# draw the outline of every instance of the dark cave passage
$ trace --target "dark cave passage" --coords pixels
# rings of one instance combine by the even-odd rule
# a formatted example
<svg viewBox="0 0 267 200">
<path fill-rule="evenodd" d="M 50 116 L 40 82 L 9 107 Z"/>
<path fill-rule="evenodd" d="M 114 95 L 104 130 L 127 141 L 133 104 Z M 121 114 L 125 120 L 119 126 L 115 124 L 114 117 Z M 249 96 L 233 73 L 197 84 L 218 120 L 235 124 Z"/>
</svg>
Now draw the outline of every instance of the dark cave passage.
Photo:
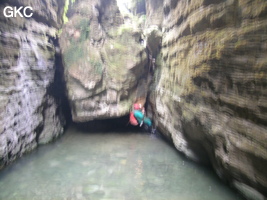
<svg viewBox="0 0 267 200">
<path fill-rule="evenodd" d="M 69 101 L 67 95 L 67 88 L 65 79 L 64 74 L 64 68 L 63 64 L 62 55 L 60 52 L 59 43 L 58 38 L 54 39 L 53 40 L 53 44 L 54 44 L 56 48 L 55 61 L 55 69 L 54 82 L 50 86 L 48 89 L 48 93 L 54 97 L 57 103 L 58 107 L 58 113 L 60 116 L 60 111 L 66 121 L 66 126 L 67 126 L 72 123 L 72 119 L 70 106 Z"/>
<path fill-rule="evenodd" d="M 107 132 L 105 133 L 114 132 L 118 132 L 122 133 L 123 132 L 128 133 L 126 132 L 131 132 L 146 131 L 142 128 L 138 126 L 133 126 L 129 124 L 129 115 L 128 115 L 121 117 L 117 118 L 107 119 L 97 120 L 93 120 L 88 122 L 78 123 L 73 122 L 73 125 L 81 131 L 90 133 Z"/>
</svg>

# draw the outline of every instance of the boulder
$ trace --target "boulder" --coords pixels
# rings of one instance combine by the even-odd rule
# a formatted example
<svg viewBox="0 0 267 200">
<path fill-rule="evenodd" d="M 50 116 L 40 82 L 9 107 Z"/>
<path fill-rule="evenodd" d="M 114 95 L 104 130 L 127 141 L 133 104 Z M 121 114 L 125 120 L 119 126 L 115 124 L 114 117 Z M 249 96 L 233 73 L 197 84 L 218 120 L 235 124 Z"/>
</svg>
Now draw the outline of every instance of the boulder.
<svg viewBox="0 0 267 200">
<path fill-rule="evenodd" d="M 69 22 L 63 27 L 60 39 L 60 44 L 62 51 L 65 69 L 65 78 L 67 86 L 67 90 L 71 108 L 73 120 L 77 122 L 89 121 L 95 119 L 101 119 L 119 117 L 128 114 L 132 104 L 135 100 L 136 91 L 138 82 L 146 72 L 147 57 L 144 45 L 140 41 L 142 31 L 138 22 L 138 17 L 123 15 L 120 10 L 115 0 L 95 1 L 83 0 L 74 4 L 71 11 L 72 15 L 69 19 Z"/>
</svg>

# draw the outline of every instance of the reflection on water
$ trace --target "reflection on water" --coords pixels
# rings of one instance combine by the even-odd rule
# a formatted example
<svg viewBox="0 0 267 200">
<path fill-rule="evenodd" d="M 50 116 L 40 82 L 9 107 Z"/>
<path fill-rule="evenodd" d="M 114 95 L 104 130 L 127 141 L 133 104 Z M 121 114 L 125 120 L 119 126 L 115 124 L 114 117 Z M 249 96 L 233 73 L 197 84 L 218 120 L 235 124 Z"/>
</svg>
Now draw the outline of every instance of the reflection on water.
<svg viewBox="0 0 267 200">
<path fill-rule="evenodd" d="M 201 200 L 237 200 L 241 198 L 231 190 L 220 182 L 213 172 L 205 168 L 188 161 L 178 154 L 177 151 L 163 140 L 155 136 L 142 133 L 87 133 L 72 127 L 67 132 L 59 141 L 42 147 L 28 155 L 25 156 L 9 167 L 0 173 L 0 199 L 9 200 L 43 200 L 69 200 L 73 199 L 108 200 Z"/>
</svg>

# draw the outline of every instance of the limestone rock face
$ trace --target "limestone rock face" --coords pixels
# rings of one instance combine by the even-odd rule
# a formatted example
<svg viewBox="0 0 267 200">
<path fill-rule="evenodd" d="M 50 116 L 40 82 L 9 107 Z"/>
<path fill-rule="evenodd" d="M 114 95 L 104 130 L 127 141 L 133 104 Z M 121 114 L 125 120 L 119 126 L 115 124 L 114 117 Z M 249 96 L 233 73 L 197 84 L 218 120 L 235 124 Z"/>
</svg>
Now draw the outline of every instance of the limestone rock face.
<svg viewBox="0 0 267 200">
<path fill-rule="evenodd" d="M 151 104 L 155 112 L 154 118 L 159 129 L 173 141 L 177 149 L 193 160 L 204 162 L 210 161 L 219 176 L 226 181 L 233 185 L 250 199 L 266 199 L 267 193 L 267 69 L 267 2 L 263 0 L 255 1 L 241 0 L 237 1 L 231 0 L 192 1 L 182 0 L 165 0 L 163 9 L 164 11 L 162 49 L 157 59 L 156 88 L 150 97 Z"/>
<path fill-rule="evenodd" d="M 164 12 L 163 14 L 163 2 L 165 1 L 159 0 L 146 0 L 146 17 L 147 15 L 146 27 L 152 26 L 156 26 L 155 25 L 160 27 L 162 24 Z"/>
<path fill-rule="evenodd" d="M 0 107 L 0 168 L 7 164 L 24 153 L 33 149 L 39 144 L 46 143 L 59 135 L 63 132 L 64 119 L 60 116 L 57 101 L 53 96 L 51 92 L 53 86 L 55 70 L 55 49 L 52 40 L 56 35 L 56 28 L 39 22 L 41 14 L 48 17 L 50 12 L 54 12 L 50 25 L 58 23 L 59 19 L 55 18 L 60 14 L 58 10 L 42 10 L 38 10 L 39 7 L 44 1 L 30 1 L 32 8 L 38 11 L 38 19 L 33 17 L 28 19 L 19 17 L 15 18 L 5 18 L 2 12 L 5 6 L 9 5 L 11 6 L 24 4 L 27 5 L 25 1 L 10 1 L 9 4 L 1 4 L 0 8 L 1 12 L 0 21 Z"/>
<path fill-rule="evenodd" d="M 65 77 L 67 84 L 68 96 L 71 107 L 73 120 L 77 122 L 122 116 L 128 114 L 136 95 L 136 89 L 138 82 L 146 71 L 144 67 L 147 62 L 147 58 L 144 45 L 140 44 L 141 31 L 137 16 L 136 18 L 130 13 L 122 14 L 116 0 L 94 0 L 96 1 L 83 0 L 74 5 L 71 11 L 72 15 L 69 19 L 69 22 L 64 26 L 60 39 L 60 44 L 63 56 L 65 68 Z"/>
</svg>

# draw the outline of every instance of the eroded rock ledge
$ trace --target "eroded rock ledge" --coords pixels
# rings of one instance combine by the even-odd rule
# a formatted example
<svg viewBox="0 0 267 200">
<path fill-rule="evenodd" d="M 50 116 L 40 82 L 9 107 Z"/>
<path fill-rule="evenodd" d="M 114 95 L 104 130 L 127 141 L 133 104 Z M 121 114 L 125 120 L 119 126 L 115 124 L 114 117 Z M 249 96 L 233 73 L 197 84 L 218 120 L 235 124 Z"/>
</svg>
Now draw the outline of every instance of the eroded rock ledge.
<svg viewBox="0 0 267 200">
<path fill-rule="evenodd" d="M 161 131 L 167 136 L 172 139 L 177 149 L 193 160 L 204 162 L 210 161 L 219 176 L 242 192 L 249 199 L 266 199 L 267 193 L 267 112 L 267 33 L 267 3 L 263 0 L 257 2 L 242 0 L 237 1 L 231 0 L 198 1 L 176 0 L 169 1 L 165 0 L 163 8 L 164 15 L 162 26 L 164 30 L 161 53 L 157 59 L 158 73 L 156 77 L 156 85 L 150 100 L 154 111 L 154 119 Z"/>
</svg>

